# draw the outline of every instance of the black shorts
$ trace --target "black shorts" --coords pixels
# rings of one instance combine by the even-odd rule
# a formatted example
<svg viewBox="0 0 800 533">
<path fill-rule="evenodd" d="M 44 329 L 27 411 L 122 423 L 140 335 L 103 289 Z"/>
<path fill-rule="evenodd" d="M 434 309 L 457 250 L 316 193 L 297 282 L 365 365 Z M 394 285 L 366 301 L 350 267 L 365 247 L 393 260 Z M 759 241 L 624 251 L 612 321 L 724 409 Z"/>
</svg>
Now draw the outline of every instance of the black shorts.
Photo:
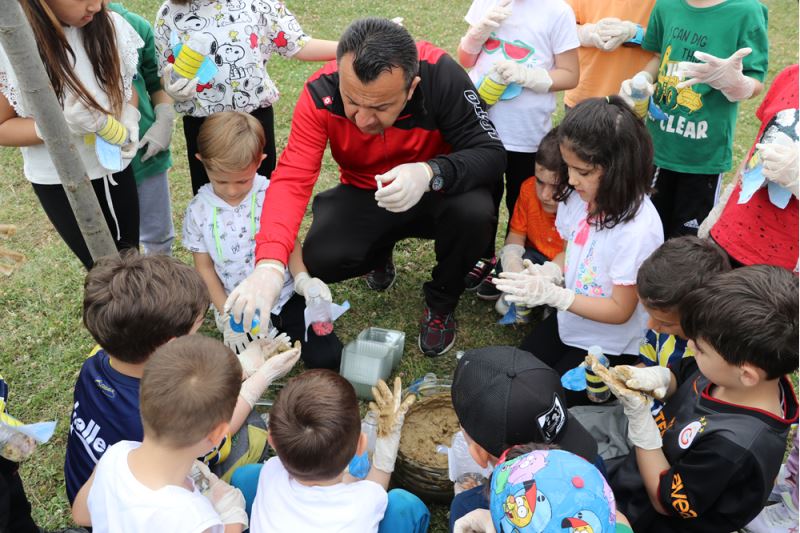
<svg viewBox="0 0 800 533">
<path fill-rule="evenodd" d="M 654 190 L 651 199 L 659 214 L 664 230 L 665 240 L 682 235 L 697 235 L 698 227 L 708 215 L 718 198 L 722 174 L 694 174 L 679 172 L 657 167 L 654 178 Z"/>
</svg>

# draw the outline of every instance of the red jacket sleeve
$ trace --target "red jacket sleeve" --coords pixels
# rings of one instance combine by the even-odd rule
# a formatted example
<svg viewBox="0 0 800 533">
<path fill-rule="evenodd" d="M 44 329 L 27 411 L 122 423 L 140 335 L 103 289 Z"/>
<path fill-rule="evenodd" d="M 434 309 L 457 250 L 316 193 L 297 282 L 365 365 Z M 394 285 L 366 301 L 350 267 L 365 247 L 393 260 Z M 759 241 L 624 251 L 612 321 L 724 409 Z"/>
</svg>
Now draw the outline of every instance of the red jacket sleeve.
<svg viewBox="0 0 800 533">
<path fill-rule="evenodd" d="M 256 236 L 256 262 L 265 259 L 276 259 L 288 265 L 288 258 L 293 249 L 300 225 L 320 171 L 322 157 L 328 141 L 325 113 L 317 110 L 309 94 L 307 85 L 301 93 L 294 111 L 287 145 L 280 157 L 273 173 L 264 200 L 259 232 Z"/>
</svg>

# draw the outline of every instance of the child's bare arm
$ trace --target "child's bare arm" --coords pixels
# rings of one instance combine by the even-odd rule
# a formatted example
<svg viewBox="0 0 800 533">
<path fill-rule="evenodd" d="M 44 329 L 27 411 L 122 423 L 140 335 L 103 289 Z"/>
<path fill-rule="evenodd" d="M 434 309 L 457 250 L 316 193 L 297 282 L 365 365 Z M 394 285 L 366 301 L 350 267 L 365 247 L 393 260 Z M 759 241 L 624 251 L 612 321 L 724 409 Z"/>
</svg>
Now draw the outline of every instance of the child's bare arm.
<svg viewBox="0 0 800 533">
<path fill-rule="evenodd" d="M 23 118 L 18 116 L 13 108 L 4 95 L 0 94 L 0 146 L 28 146 L 40 144 L 43 142 L 36 134 L 34 120 L 30 118 Z"/>
<path fill-rule="evenodd" d="M 221 313 L 224 307 L 227 295 L 223 286 L 215 270 L 213 262 L 209 254 L 200 252 L 193 252 L 193 258 L 196 269 L 207 286 L 212 302 L 217 310 Z"/>
<path fill-rule="evenodd" d="M 328 61 L 336 58 L 336 50 L 338 43 L 337 41 L 323 40 L 313 38 L 308 42 L 292 57 L 304 61 Z"/>
<path fill-rule="evenodd" d="M 635 285 L 613 285 L 611 298 L 598 298 L 577 294 L 568 311 L 588 319 L 611 324 L 623 324 L 634 314 L 638 301 L 638 295 Z"/>
<path fill-rule="evenodd" d="M 662 474 L 671 467 L 663 452 L 662 448 L 647 450 L 637 447 L 635 447 L 636 458 L 639 471 L 644 483 L 646 491 L 652 505 L 660 514 L 667 515 L 667 511 L 661 503 L 658 496 L 658 489 Z"/>
<path fill-rule="evenodd" d="M 573 49 L 554 55 L 554 68 L 548 72 L 553 82 L 549 90 L 553 92 L 568 90 L 576 87 L 579 81 L 579 72 L 578 49 Z"/>
<path fill-rule="evenodd" d="M 386 490 L 388 490 L 391 473 L 387 473 L 380 470 L 372 466 L 369 471 L 365 479 L 372 481 L 380 485 Z"/>
<path fill-rule="evenodd" d="M 240 533 L 244 530 L 242 524 L 227 524 L 224 528 L 224 532 L 227 533 Z"/>
<path fill-rule="evenodd" d="M 513 231 L 509 231 L 507 238 L 506 236 L 505 244 L 507 245 L 512 244 L 519 245 L 524 247 L 526 243 L 526 236 Z"/>
<path fill-rule="evenodd" d="M 478 54 L 474 54 L 467 52 L 463 50 L 460 43 L 457 50 L 457 57 L 459 62 L 462 66 L 466 68 L 470 68 L 474 66 L 477 61 Z"/>
<path fill-rule="evenodd" d="M 299 238 L 295 242 L 294 248 L 289 257 L 289 262 L 288 267 L 290 272 L 293 277 L 297 277 L 299 273 L 303 272 L 307 273 L 307 269 L 303 261 L 302 248 Z"/>
<path fill-rule="evenodd" d="M 81 526 L 91 526 L 91 517 L 88 508 L 88 496 L 92 486 L 95 475 L 94 471 L 90 477 L 78 492 L 71 508 L 73 520 L 75 523 Z"/>
</svg>

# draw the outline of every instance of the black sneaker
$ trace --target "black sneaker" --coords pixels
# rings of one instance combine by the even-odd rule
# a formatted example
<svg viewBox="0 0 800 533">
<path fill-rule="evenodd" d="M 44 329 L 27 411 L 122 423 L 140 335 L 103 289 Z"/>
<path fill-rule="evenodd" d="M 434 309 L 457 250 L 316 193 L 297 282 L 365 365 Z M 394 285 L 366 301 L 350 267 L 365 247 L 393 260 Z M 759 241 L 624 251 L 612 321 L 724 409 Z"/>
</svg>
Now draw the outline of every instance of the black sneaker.
<svg viewBox="0 0 800 533">
<path fill-rule="evenodd" d="M 498 299 L 502 293 L 496 287 L 492 282 L 493 277 L 492 273 L 481 282 L 476 291 L 476 296 L 480 299 L 488 301 L 494 301 Z"/>
<path fill-rule="evenodd" d="M 490 259 L 480 259 L 466 276 L 465 279 L 465 286 L 466 290 L 473 291 L 479 287 L 481 283 L 495 268 L 497 261 L 497 257 L 493 257 Z"/>
<path fill-rule="evenodd" d="M 396 270 L 392 258 L 390 257 L 387 263 L 382 267 L 377 268 L 366 274 L 365 278 L 367 286 L 372 290 L 377 291 L 385 291 L 392 287 L 396 279 Z"/>
<path fill-rule="evenodd" d="M 453 313 L 439 314 L 434 312 L 426 305 L 423 317 L 420 323 L 420 331 L 418 339 L 418 345 L 420 349 L 426 356 L 435 357 L 446 353 L 454 344 L 456 336 L 457 323 Z"/>
</svg>

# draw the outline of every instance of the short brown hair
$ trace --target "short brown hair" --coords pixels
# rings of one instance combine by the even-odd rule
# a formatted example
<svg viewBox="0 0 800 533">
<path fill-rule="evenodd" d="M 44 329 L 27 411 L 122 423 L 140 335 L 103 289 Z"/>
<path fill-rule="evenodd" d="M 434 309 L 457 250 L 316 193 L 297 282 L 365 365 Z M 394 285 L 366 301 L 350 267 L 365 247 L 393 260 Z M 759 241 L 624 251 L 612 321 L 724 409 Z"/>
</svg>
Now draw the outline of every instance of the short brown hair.
<svg viewBox="0 0 800 533">
<path fill-rule="evenodd" d="M 264 130 L 259 121 L 250 114 L 233 111 L 226 111 L 213 114 L 205 119 L 199 131 L 197 139 L 198 153 L 205 168 L 210 171 L 241 171 L 259 159 L 263 153 L 266 140 Z"/>
<path fill-rule="evenodd" d="M 561 155 L 559 142 L 558 125 L 549 131 L 540 141 L 538 149 L 536 153 L 535 162 L 549 171 L 554 172 L 560 177 L 562 174 L 566 175 L 567 169 Z"/>
<path fill-rule="evenodd" d="M 192 334 L 172 341 L 158 348 L 145 365 L 140 387 L 140 410 L 145 434 L 171 447 L 182 448 L 196 444 L 221 423 L 230 421 L 238 398 L 242 380 L 242 369 L 238 359 L 229 348 L 217 340 L 197 334 Z"/>
<path fill-rule="evenodd" d="M 110 354 L 124 362 L 134 364 L 142 363 L 160 346 L 172 338 L 188 334 L 198 319 L 204 315 L 210 302 L 209 294 L 204 282 L 195 269 L 173 258 L 161 255 L 143 256 L 135 250 L 128 250 L 117 256 L 110 256 L 99 259 L 86 277 L 84 285 L 83 318 L 84 325 L 98 344 Z"/>
<path fill-rule="evenodd" d="M 277 454 L 289 474 L 300 480 L 325 480 L 334 478 L 342 472 L 355 454 L 361 430 L 358 400 L 351 384 L 336 372 L 324 369 L 317 369 L 307 371 L 289 381 L 279 394 L 270 414 L 269 425 L 270 435 Z"/>
</svg>

